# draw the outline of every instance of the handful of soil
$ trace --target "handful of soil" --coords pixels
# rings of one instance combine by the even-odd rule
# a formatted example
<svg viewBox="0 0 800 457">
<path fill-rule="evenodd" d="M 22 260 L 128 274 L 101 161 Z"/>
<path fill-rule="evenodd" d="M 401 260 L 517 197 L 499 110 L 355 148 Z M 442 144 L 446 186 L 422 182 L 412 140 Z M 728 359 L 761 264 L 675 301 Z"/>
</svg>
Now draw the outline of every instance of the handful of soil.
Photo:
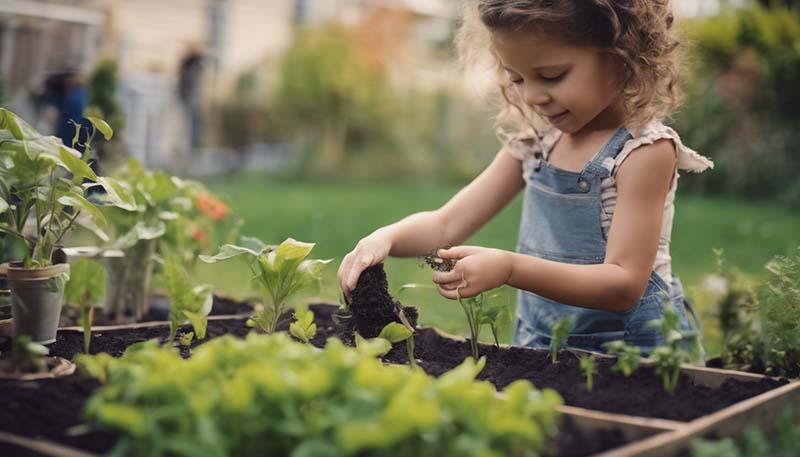
<svg viewBox="0 0 800 457">
<path fill-rule="evenodd" d="M 446 272 L 452 271 L 456 263 L 456 260 L 450 259 L 443 259 L 437 255 L 438 249 L 436 249 L 425 255 L 421 257 L 422 261 L 435 271 Z"/>
<path fill-rule="evenodd" d="M 350 336 L 357 331 L 363 338 L 372 338 L 377 337 L 385 326 L 393 322 L 403 323 L 399 315 L 401 310 L 410 325 L 416 328 L 418 316 L 417 307 L 403 306 L 389 294 L 387 277 L 382 263 L 368 268 L 361 273 L 356 286 L 351 295 L 351 302 L 349 306 L 349 315 L 339 320 L 346 326 L 346 335 Z"/>
</svg>

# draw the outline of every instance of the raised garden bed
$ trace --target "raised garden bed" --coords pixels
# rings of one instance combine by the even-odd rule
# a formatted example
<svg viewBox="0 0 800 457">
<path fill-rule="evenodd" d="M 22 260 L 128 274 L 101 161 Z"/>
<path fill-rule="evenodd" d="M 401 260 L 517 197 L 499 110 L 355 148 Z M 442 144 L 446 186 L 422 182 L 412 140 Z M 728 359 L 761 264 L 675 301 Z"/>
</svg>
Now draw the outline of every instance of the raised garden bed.
<svg viewBox="0 0 800 457">
<path fill-rule="evenodd" d="M 609 370 L 610 360 L 601 358 L 593 392 L 587 392 L 575 353 L 562 351 L 556 364 L 551 363 L 547 352 L 523 348 L 481 345 L 481 352 L 489 361 L 478 379 L 487 379 L 501 389 L 515 379 L 529 379 L 539 388 L 552 387 L 561 393 L 567 406 L 561 408 L 565 418 L 562 428 L 558 455 L 591 455 L 607 451 L 613 455 L 638 455 L 642 452 L 651 452 L 647 455 L 674 455 L 694 437 L 709 434 L 728 436 L 787 401 L 800 400 L 799 385 L 745 373 L 689 367 L 683 367 L 680 385 L 674 395 L 667 394 L 650 367 L 643 366 L 630 379 Z M 0 381 L 0 388 L 9 399 L 0 415 L 0 431 L 32 438 L 30 430 L 41 430 L 41 438 L 93 452 L 105 452 L 115 441 L 106 433 L 94 432 L 89 435 L 71 436 L 68 431 L 81 423 L 80 412 L 84 401 L 98 385 L 94 380 L 81 380 L 75 375 L 62 378 L 25 383 Z M 415 338 L 415 352 L 419 365 L 428 373 L 438 375 L 456 366 L 469 354 L 470 348 L 466 341 L 442 333 L 433 328 L 420 328 Z M 153 338 L 166 338 L 169 329 L 162 321 L 125 326 L 94 327 L 91 351 L 106 352 L 118 357 L 131 344 Z M 337 305 L 310 305 L 319 329 L 311 344 L 322 346 L 331 335 L 348 339 L 332 319 Z M 243 336 L 252 330 L 246 323 L 246 318 L 209 317 L 207 340 L 225 334 Z M 79 330 L 61 329 L 50 354 L 70 359 L 82 352 L 82 335 Z M 407 363 L 405 348 L 398 347 L 383 359 L 391 363 Z M 180 350 L 189 357 L 191 348 L 204 342 L 200 341 Z M 288 327 L 289 319 L 285 315 L 278 327 L 284 330 Z"/>
</svg>

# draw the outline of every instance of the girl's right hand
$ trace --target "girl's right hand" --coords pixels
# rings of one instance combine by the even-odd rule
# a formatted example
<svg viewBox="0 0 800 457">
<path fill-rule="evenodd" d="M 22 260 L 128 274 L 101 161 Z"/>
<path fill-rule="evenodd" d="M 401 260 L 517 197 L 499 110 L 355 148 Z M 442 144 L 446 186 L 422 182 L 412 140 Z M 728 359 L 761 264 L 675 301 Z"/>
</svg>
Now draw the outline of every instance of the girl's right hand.
<svg viewBox="0 0 800 457">
<path fill-rule="evenodd" d="M 361 273 L 367 268 L 382 262 L 388 257 L 392 244 L 391 238 L 383 231 L 379 229 L 366 237 L 359 241 L 354 249 L 344 257 L 337 273 L 337 279 L 346 299 L 350 300 L 352 291 L 356 285 Z"/>
</svg>

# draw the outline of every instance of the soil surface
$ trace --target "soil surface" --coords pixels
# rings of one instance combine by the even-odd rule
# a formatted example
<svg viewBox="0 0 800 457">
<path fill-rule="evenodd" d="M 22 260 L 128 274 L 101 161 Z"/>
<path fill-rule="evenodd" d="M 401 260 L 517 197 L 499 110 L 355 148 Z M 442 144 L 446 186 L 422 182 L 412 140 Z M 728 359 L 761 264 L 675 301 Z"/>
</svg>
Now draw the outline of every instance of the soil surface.
<svg viewBox="0 0 800 457">
<path fill-rule="evenodd" d="M 566 404 L 609 412 L 685 421 L 707 414 L 779 386 L 785 383 L 768 379 L 757 383 L 747 383 L 730 380 L 716 390 L 693 384 L 688 378 L 682 378 L 674 396 L 664 393 L 660 380 L 650 368 L 642 367 L 629 378 L 610 370 L 610 362 L 599 359 L 592 392 L 587 392 L 577 357 L 568 351 L 560 351 L 557 364 L 551 364 L 548 352 L 519 348 L 496 348 L 490 345 L 480 345 L 481 353 L 487 357 L 487 366 L 477 378 L 488 380 L 501 389 L 516 379 L 528 379 L 538 388 L 554 388 L 563 396 Z M 98 386 L 98 382 L 73 376 L 30 382 L 0 381 L 0 391 L 4 393 L 3 407 L 0 411 L 0 430 L 31 437 L 41 437 L 95 452 L 106 452 L 114 445 L 113 433 L 98 431 L 79 434 L 83 420 L 81 415 L 82 406 L 88 397 Z M 415 336 L 415 355 L 420 366 L 428 373 L 437 376 L 458 365 L 471 353 L 468 342 L 442 337 L 431 328 L 420 328 Z M 576 456 L 589 455 L 617 447 L 626 442 L 620 431 L 595 432 L 590 436 L 581 436 L 575 427 L 563 426 L 558 440 L 556 456 Z M 165 339 L 168 333 L 168 326 L 97 332 L 92 338 L 92 352 L 106 352 L 119 357 L 130 344 L 153 338 Z M 329 337 L 346 338 L 348 330 L 334 323 L 333 317 L 339 307 L 333 305 L 318 304 L 308 306 L 315 314 L 318 331 L 311 344 L 322 347 Z M 246 318 L 209 321 L 207 339 L 193 342 L 190 348 L 180 348 L 184 357 L 190 356 L 191 349 L 217 336 L 229 334 L 241 337 L 254 330 L 246 325 Z M 77 331 L 60 331 L 56 342 L 50 345 L 51 354 L 71 359 L 82 352 L 82 334 Z M 405 344 L 400 343 L 383 359 L 390 363 L 407 363 Z M 279 330 L 286 330 L 291 320 L 291 313 L 285 313 L 279 324 Z M 190 331 L 191 326 L 183 326 L 179 332 Z"/>
<path fill-rule="evenodd" d="M 212 309 L 209 315 L 213 316 L 232 315 L 239 315 L 253 312 L 254 304 L 257 300 L 249 301 L 251 300 L 239 301 L 228 297 L 214 294 Z M 169 319 L 169 297 L 161 295 L 155 295 L 150 298 L 151 302 L 150 308 L 147 314 L 143 316 L 139 322 L 143 322 L 164 321 Z M 81 326 L 80 313 L 77 307 L 65 306 L 62 311 L 62 315 L 59 323 L 60 327 L 77 326 Z M 101 309 L 95 308 L 94 326 L 116 325 L 121 323 L 113 320 Z M 122 322 L 123 324 L 128 323 L 134 323 L 132 317 L 129 322 Z"/>
<path fill-rule="evenodd" d="M 340 318 L 347 330 L 345 337 L 346 342 L 352 341 L 352 335 L 354 331 L 366 338 L 372 338 L 377 337 L 385 326 L 393 322 L 402 323 L 397 311 L 401 308 L 411 326 L 416 327 L 418 315 L 417 309 L 413 307 L 405 307 L 392 297 L 388 290 L 388 282 L 382 263 L 370 267 L 362 272 L 355 288 L 351 294 L 351 302 L 349 308 L 349 315 L 342 312 Z"/>
</svg>

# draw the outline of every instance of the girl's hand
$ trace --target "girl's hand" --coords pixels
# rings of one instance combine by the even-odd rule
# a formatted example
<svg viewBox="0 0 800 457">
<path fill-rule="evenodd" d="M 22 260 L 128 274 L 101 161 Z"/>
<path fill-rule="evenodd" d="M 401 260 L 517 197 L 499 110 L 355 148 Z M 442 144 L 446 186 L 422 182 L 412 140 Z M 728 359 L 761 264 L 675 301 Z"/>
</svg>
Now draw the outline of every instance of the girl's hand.
<svg viewBox="0 0 800 457">
<path fill-rule="evenodd" d="M 391 238 L 383 231 L 379 229 L 359 241 L 354 249 L 344 257 L 337 273 L 337 279 L 342 290 L 349 303 L 352 291 L 356 285 L 361 273 L 368 267 L 381 263 L 388 257 L 392 244 Z"/>
<path fill-rule="evenodd" d="M 510 252 L 497 249 L 469 246 L 459 246 L 451 248 L 439 250 L 438 255 L 444 259 L 452 259 L 457 261 L 452 271 L 446 272 L 438 272 L 433 275 L 433 282 L 437 284 L 439 293 L 446 298 L 450 299 L 465 298 L 477 295 L 484 291 L 493 289 L 505 285 L 511 275 L 512 269 L 512 257 Z"/>
</svg>

